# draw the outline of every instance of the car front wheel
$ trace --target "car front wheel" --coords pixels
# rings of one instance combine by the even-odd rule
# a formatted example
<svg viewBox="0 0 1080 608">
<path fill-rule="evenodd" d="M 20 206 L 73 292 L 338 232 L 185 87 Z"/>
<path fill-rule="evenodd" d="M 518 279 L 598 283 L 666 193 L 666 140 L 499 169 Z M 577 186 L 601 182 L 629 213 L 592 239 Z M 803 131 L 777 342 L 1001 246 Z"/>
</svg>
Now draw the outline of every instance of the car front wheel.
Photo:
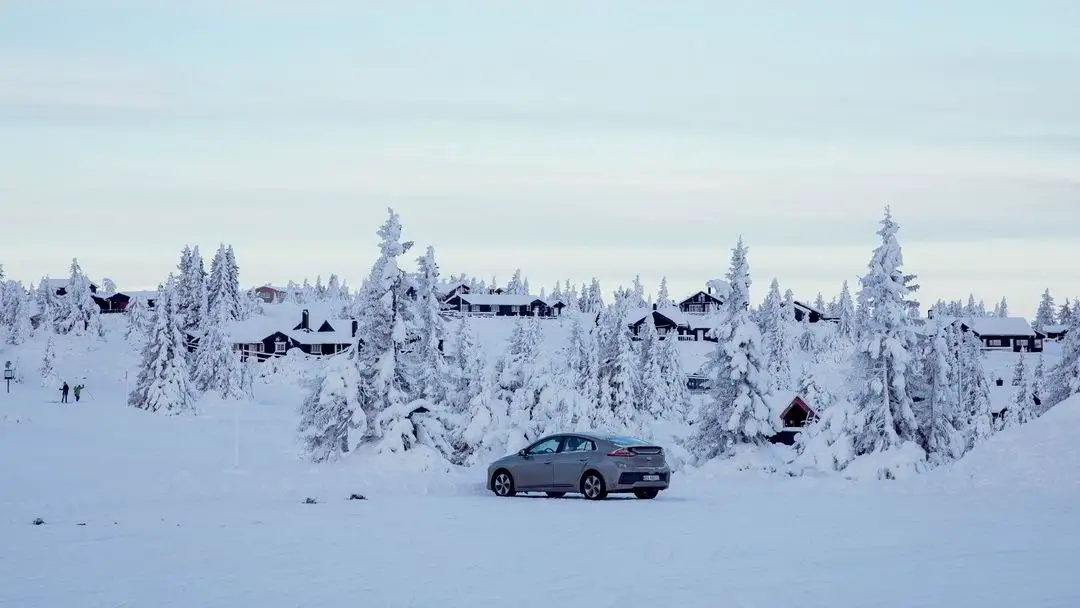
<svg viewBox="0 0 1080 608">
<path fill-rule="evenodd" d="M 607 497 L 606 485 L 602 477 L 597 473 L 593 472 L 589 472 L 582 478 L 581 485 L 581 492 L 588 500 L 601 500 Z"/>
<path fill-rule="evenodd" d="M 504 497 L 511 497 L 515 495 L 516 491 L 513 479 L 509 472 L 502 470 L 498 470 L 492 478 L 492 490 L 497 496 Z"/>
</svg>

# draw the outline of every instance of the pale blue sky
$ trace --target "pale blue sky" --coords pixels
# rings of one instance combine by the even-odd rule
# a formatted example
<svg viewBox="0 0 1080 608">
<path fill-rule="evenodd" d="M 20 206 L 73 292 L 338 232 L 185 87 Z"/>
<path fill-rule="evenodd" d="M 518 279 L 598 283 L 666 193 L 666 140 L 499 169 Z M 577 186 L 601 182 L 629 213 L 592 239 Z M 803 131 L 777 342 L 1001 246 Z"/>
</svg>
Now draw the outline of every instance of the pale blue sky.
<svg viewBox="0 0 1080 608">
<path fill-rule="evenodd" d="M 749 245 L 757 301 L 773 276 L 805 298 L 832 293 L 865 269 L 883 204 L 890 203 L 900 223 L 909 271 L 920 274 L 924 300 L 978 295 L 990 303 L 1006 295 L 1018 311 L 1031 315 L 1041 289 L 1049 286 L 1059 299 L 1080 295 L 1080 12 L 1079 2 L 647 2 L 641 1 L 427 2 L 180 0 L 7 0 L 0 9 L 0 261 L 18 279 L 63 274 L 75 254 L 93 277 L 110 276 L 123 288 L 150 288 L 171 270 L 185 242 L 211 252 L 222 239 L 235 245 L 244 283 L 283 282 L 335 271 L 357 285 L 374 260 L 374 232 L 390 205 L 401 213 L 408 238 L 434 245 L 444 271 L 506 278 L 520 265 L 534 285 L 599 277 L 608 290 L 640 273 L 651 284 L 665 273 L 678 294 L 726 271 L 729 249 L 741 232 Z"/>
</svg>

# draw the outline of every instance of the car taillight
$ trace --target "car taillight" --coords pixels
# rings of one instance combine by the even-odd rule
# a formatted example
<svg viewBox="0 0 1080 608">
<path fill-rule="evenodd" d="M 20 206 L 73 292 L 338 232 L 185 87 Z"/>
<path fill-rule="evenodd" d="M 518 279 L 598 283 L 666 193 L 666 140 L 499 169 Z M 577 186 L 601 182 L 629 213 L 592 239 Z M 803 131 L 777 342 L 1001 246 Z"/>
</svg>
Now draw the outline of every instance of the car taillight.
<svg viewBox="0 0 1080 608">
<path fill-rule="evenodd" d="M 619 448 L 615 450 L 608 453 L 607 456 L 620 457 L 631 457 L 635 455 L 632 452 L 625 448 Z"/>
</svg>

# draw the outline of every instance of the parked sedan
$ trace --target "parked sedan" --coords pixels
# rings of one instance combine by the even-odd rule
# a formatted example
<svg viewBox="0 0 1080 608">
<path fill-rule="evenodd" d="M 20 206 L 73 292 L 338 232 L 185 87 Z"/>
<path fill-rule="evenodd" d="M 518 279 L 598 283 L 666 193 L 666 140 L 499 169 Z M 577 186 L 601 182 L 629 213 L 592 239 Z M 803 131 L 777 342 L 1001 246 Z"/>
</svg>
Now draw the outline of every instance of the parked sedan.
<svg viewBox="0 0 1080 608">
<path fill-rule="evenodd" d="M 601 500 L 611 493 L 632 493 L 640 499 L 652 499 L 669 486 L 670 471 L 662 448 L 631 437 L 585 433 L 565 433 L 546 436 L 518 452 L 495 461 L 488 468 L 487 489 L 502 497 L 510 497 L 519 492 L 544 492 L 551 497 L 561 497 L 570 492 L 579 493 L 592 500 Z"/>
</svg>

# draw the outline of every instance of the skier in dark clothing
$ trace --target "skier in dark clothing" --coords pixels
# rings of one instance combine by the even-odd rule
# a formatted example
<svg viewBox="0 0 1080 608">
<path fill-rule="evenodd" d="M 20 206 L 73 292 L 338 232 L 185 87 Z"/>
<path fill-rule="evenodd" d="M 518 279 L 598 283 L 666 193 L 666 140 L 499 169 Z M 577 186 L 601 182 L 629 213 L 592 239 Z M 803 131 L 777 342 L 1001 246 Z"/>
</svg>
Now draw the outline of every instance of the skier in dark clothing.
<svg viewBox="0 0 1080 608">
<path fill-rule="evenodd" d="M 62 394 L 61 403 L 68 403 L 68 396 L 70 388 L 67 382 L 65 381 L 60 389 Z"/>
<path fill-rule="evenodd" d="M 76 403 L 79 402 L 80 398 L 81 391 L 86 387 L 81 384 L 74 386 L 73 390 Z"/>
</svg>

